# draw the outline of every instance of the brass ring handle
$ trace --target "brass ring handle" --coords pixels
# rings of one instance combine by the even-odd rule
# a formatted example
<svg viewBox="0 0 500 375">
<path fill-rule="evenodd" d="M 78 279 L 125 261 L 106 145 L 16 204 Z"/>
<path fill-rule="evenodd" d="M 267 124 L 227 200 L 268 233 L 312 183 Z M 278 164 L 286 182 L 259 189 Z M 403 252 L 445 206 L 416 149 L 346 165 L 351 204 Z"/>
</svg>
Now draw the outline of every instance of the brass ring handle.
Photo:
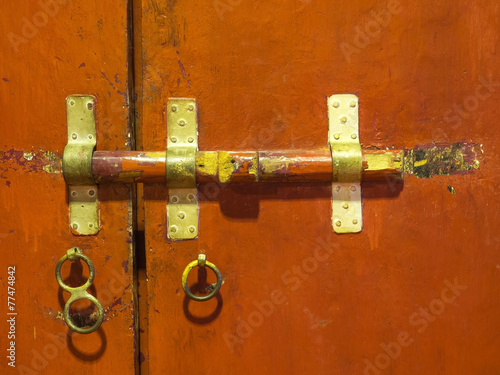
<svg viewBox="0 0 500 375">
<path fill-rule="evenodd" d="M 188 264 L 184 271 L 182 275 L 182 286 L 185 293 L 188 297 L 196 301 L 201 302 L 209 300 L 215 296 L 219 291 L 222 284 L 222 276 L 220 272 L 216 266 L 212 263 L 206 260 L 206 254 L 199 254 L 198 259 Z M 200 267 L 204 267 L 206 266 L 212 270 L 215 274 L 217 279 L 216 283 L 212 285 L 213 289 L 209 294 L 202 296 L 197 296 L 192 293 L 189 288 L 187 284 L 187 279 L 189 274 L 191 270 L 197 266 Z"/>
<path fill-rule="evenodd" d="M 102 323 L 104 316 L 104 310 L 101 303 L 92 295 L 87 292 L 87 289 L 92 285 L 95 274 L 95 270 L 92 262 L 88 257 L 81 253 L 80 249 L 75 247 L 68 250 L 66 254 L 59 260 L 56 266 L 55 273 L 57 281 L 61 288 L 71 294 L 71 296 L 65 305 L 63 317 L 66 323 L 73 331 L 83 334 L 88 334 L 97 330 Z M 89 277 L 85 284 L 79 287 L 70 287 L 63 282 L 61 275 L 61 269 L 64 262 L 67 260 L 74 261 L 80 258 L 87 263 L 89 270 Z M 98 309 L 97 316 L 97 320 L 90 328 L 85 328 L 76 326 L 71 319 L 69 313 L 70 307 L 75 301 L 85 299 L 91 301 Z"/>
</svg>

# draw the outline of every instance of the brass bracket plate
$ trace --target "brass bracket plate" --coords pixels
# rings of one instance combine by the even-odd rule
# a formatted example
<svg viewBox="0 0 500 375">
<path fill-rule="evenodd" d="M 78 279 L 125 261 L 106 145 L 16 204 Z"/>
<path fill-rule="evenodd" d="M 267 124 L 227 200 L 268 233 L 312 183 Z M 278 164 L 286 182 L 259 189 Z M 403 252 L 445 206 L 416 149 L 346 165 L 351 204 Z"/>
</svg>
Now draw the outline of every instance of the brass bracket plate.
<svg viewBox="0 0 500 375">
<path fill-rule="evenodd" d="M 358 96 L 351 94 L 337 94 L 328 98 L 329 138 L 329 142 L 332 154 L 333 165 L 332 202 L 332 225 L 336 233 L 356 233 L 362 230 L 361 178 L 362 172 L 362 153 L 359 138 L 359 105 Z"/>
<path fill-rule="evenodd" d="M 95 97 L 90 96 L 70 96 L 66 99 L 68 140 L 63 156 L 63 175 L 68 186 L 70 229 L 74 235 L 94 235 L 98 233 L 100 227 L 98 205 L 98 189 L 93 179 L 91 167 L 92 155 L 96 145 Z"/>
<path fill-rule="evenodd" d="M 173 240 L 183 240 L 196 238 L 198 234 L 198 198 L 196 182 L 196 153 L 198 149 L 198 134 L 197 107 L 195 99 L 183 98 L 172 98 L 167 105 L 167 136 L 166 173 L 169 190 L 169 196 L 167 204 L 167 229 L 168 237 Z"/>
</svg>

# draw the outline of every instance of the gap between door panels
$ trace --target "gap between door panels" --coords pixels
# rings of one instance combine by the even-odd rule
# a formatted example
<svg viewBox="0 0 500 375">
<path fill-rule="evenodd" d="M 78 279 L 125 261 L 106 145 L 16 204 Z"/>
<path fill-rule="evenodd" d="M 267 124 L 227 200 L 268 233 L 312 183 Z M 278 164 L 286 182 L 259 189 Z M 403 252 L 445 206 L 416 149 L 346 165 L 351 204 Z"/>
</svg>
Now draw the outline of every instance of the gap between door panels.
<svg viewBox="0 0 500 375">
<path fill-rule="evenodd" d="M 148 331 L 147 318 L 147 284 L 145 246 L 143 184 L 132 184 L 133 235 L 134 257 L 134 280 L 133 284 L 135 300 L 135 362 L 135 374 L 149 374 L 148 360 L 148 342 L 147 335 Z M 141 38 L 142 0 L 128 0 L 128 20 L 127 24 L 128 42 L 129 121 L 128 125 L 131 133 L 131 149 L 138 151 L 143 150 L 141 122 L 137 121 L 140 117 L 141 101 L 140 97 L 142 84 L 142 64 L 141 57 L 142 53 Z"/>
</svg>

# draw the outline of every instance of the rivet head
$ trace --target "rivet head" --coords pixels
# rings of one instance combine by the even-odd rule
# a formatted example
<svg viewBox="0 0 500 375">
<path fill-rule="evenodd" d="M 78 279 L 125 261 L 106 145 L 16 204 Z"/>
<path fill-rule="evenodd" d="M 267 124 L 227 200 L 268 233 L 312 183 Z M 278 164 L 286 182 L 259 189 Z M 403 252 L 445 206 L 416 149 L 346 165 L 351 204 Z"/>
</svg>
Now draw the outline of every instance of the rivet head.
<svg viewBox="0 0 500 375">
<path fill-rule="evenodd" d="M 88 139 L 91 140 L 93 139 L 93 135 L 89 134 L 91 135 L 88 135 Z"/>
<path fill-rule="evenodd" d="M 345 202 L 345 204 L 344 202 L 342 207 L 345 209 L 348 209 L 349 207 L 348 203 Z"/>
<path fill-rule="evenodd" d="M 195 199 L 195 196 L 192 194 L 188 194 L 188 198 L 191 202 L 192 201 Z"/>
<path fill-rule="evenodd" d="M 339 185 L 335 187 L 335 191 L 339 192 L 341 189 L 341 185 L 340 187 Z"/>
<path fill-rule="evenodd" d="M 189 143 L 193 143 L 194 142 L 194 138 L 193 137 L 189 137 L 188 140 Z"/>
<path fill-rule="evenodd" d="M 348 117 L 344 116 L 342 118 L 341 116 L 340 122 L 343 124 L 347 123 L 347 118 Z"/>
<path fill-rule="evenodd" d="M 71 107 L 72 106 L 76 105 L 75 104 L 75 103 L 72 99 L 70 102 Z"/>
<path fill-rule="evenodd" d="M 358 220 L 357 219 L 353 219 L 352 222 L 354 225 L 358 224 Z"/>
<path fill-rule="evenodd" d="M 178 216 L 180 219 L 184 219 L 185 217 L 185 213 L 184 212 L 180 212 L 179 211 Z"/>
<path fill-rule="evenodd" d="M 72 133 L 71 138 L 72 136 L 72 139 L 76 140 L 78 136 L 76 133 Z"/>
<path fill-rule="evenodd" d="M 188 111 L 193 111 L 194 109 L 194 105 L 192 104 L 191 103 L 188 107 Z"/>
<path fill-rule="evenodd" d="M 170 227 L 170 232 L 175 233 L 177 232 L 177 226 L 173 225 Z"/>
<path fill-rule="evenodd" d="M 92 102 L 88 102 L 87 104 L 87 108 L 88 110 L 92 110 L 93 108 L 93 103 Z"/>
<path fill-rule="evenodd" d="M 336 102 L 333 102 L 333 106 L 334 108 L 338 108 L 340 105 L 340 103 L 338 101 L 334 101 Z"/>
<path fill-rule="evenodd" d="M 351 101 L 350 103 L 350 107 L 354 108 L 355 106 L 356 108 L 356 102 L 355 101 Z"/>
<path fill-rule="evenodd" d="M 350 190 L 354 192 L 355 190 L 356 192 L 356 187 L 355 186 L 351 186 L 350 189 Z"/>
<path fill-rule="evenodd" d="M 192 233 L 194 233 L 196 229 L 194 226 L 190 226 L 189 228 L 189 232 Z"/>
<path fill-rule="evenodd" d="M 175 105 L 174 104 L 171 108 L 172 112 L 176 112 L 178 109 L 179 108 Z"/>
<path fill-rule="evenodd" d="M 94 226 L 93 223 L 88 223 L 88 227 L 91 228 L 95 227 Z"/>
<path fill-rule="evenodd" d="M 173 143 L 176 143 L 177 141 L 177 137 L 172 137 L 170 138 Z"/>
<path fill-rule="evenodd" d="M 342 225 L 341 221 L 339 220 L 338 219 L 335 223 L 336 226 L 339 227 Z"/>
<path fill-rule="evenodd" d="M 72 191 L 71 194 L 73 197 L 77 196 L 77 192 L 76 191 Z"/>
<path fill-rule="evenodd" d="M 340 138 L 340 134 L 334 134 L 334 139 L 339 140 Z"/>
<path fill-rule="evenodd" d="M 89 196 L 94 196 L 95 194 L 95 190 L 92 189 L 88 191 Z"/>
<path fill-rule="evenodd" d="M 183 119 L 182 119 L 178 121 L 178 125 L 180 126 L 184 126 L 186 125 L 186 121 Z"/>
<path fill-rule="evenodd" d="M 77 223 L 73 223 L 72 226 L 72 228 L 76 230 L 77 228 L 78 230 L 78 224 Z"/>
<path fill-rule="evenodd" d="M 179 199 L 177 196 L 172 196 L 171 198 L 171 202 L 173 203 L 177 203 Z"/>
<path fill-rule="evenodd" d="M 357 135 L 353 133 L 352 135 L 351 133 L 351 138 L 354 139 L 358 138 L 357 137 Z"/>
</svg>

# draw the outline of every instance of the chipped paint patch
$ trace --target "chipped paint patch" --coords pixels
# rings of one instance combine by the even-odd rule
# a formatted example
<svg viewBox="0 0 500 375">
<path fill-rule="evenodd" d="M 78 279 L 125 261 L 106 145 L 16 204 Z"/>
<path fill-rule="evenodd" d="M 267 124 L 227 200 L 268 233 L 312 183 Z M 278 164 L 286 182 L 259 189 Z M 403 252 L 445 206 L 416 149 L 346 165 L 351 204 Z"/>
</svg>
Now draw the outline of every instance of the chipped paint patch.
<svg viewBox="0 0 500 375">
<path fill-rule="evenodd" d="M 11 149 L 4 151 L 0 151 L 0 161 L 2 165 L 1 171 L 5 172 L 11 170 L 21 170 L 29 172 L 33 172 L 44 171 L 53 174 L 62 174 L 62 155 L 58 153 L 49 151 L 44 151 L 40 149 L 36 151 L 28 151 L 28 152 Z"/>
<path fill-rule="evenodd" d="M 218 152 L 205 152 L 197 157 L 197 170 L 204 174 L 204 175 L 211 176 L 215 178 L 217 176 L 218 168 Z"/>
<path fill-rule="evenodd" d="M 219 175 L 219 179 L 221 183 L 226 183 L 230 181 L 233 172 L 235 168 L 234 162 L 233 158 L 229 152 L 223 151 L 219 151 L 218 163 Z"/>
<path fill-rule="evenodd" d="M 404 166 L 405 173 L 414 175 L 419 178 L 430 178 L 435 175 L 450 175 L 470 172 L 480 167 L 478 157 L 482 152 L 481 146 L 476 144 L 460 143 L 452 144 L 438 144 L 418 146 L 411 150 L 406 151 Z"/>
</svg>

